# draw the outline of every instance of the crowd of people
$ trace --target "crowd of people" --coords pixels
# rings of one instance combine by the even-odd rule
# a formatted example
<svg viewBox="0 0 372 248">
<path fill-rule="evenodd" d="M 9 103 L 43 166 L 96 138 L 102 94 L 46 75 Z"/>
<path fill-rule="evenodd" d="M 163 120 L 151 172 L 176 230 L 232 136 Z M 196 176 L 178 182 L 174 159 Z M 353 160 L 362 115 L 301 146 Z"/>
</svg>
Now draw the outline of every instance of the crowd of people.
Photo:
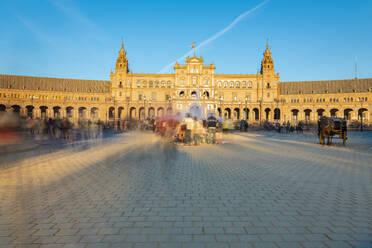
<svg viewBox="0 0 372 248">
<path fill-rule="evenodd" d="M 274 123 L 269 122 L 265 122 L 263 125 L 264 130 L 274 130 L 279 133 L 292 133 L 294 132 L 299 133 L 303 133 L 304 125 L 303 121 L 302 123 L 301 121 L 295 124 L 291 124 L 288 120 L 287 122 L 283 122 L 282 125 L 280 122 Z"/>
<path fill-rule="evenodd" d="M 232 120 L 226 119 L 216 118 L 214 114 L 209 114 L 207 118 L 203 119 L 193 116 L 189 113 L 186 113 L 185 118 L 173 117 L 159 118 L 155 119 L 154 132 L 162 136 L 171 139 L 175 143 L 179 144 L 192 145 L 199 145 L 204 143 L 211 144 L 222 143 L 223 141 L 222 134 L 230 131 L 236 128 L 231 121 Z M 242 122 L 242 130 L 247 131 L 248 125 Z"/>
<path fill-rule="evenodd" d="M 95 121 L 81 119 L 76 123 L 72 123 L 68 118 L 29 118 L 17 116 L 11 113 L 4 113 L 0 117 L 0 131 L 3 137 L 9 136 L 16 130 L 28 130 L 30 134 L 36 137 L 40 136 L 58 139 L 71 139 L 71 135 L 79 135 L 86 139 L 99 137 L 104 129 L 108 129 L 117 131 L 146 130 L 150 130 L 162 136 L 170 139 L 176 143 L 190 145 L 196 145 L 204 143 L 213 144 L 223 142 L 222 134 L 233 130 L 248 131 L 248 128 L 253 129 L 258 127 L 250 126 L 246 120 L 240 120 L 233 122 L 229 119 L 224 119 L 220 117 L 216 117 L 213 113 L 209 113 L 207 118 L 201 118 L 188 113 L 181 117 L 181 115 L 168 115 L 163 117 L 149 118 L 142 120 L 129 119 L 105 122 L 99 120 Z M 273 123 L 267 122 L 263 123 L 264 130 L 274 130 L 280 133 L 289 133 L 293 132 L 302 133 L 304 125 L 301 121 L 294 126 L 288 121 L 281 123 Z"/>
</svg>

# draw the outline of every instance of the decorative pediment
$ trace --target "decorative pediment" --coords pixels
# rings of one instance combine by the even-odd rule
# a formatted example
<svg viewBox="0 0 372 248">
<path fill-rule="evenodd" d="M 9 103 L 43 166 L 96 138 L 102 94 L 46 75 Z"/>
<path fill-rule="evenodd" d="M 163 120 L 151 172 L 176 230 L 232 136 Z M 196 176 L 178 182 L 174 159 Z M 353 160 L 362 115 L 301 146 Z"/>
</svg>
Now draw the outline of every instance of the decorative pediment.
<svg viewBox="0 0 372 248">
<path fill-rule="evenodd" d="M 195 54 L 194 56 L 190 58 L 188 56 L 186 62 L 189 63 L 200 63 L 202 64 L 203 63 L 203 59 L 202 57 L 198 58 Z"/>
</svg>

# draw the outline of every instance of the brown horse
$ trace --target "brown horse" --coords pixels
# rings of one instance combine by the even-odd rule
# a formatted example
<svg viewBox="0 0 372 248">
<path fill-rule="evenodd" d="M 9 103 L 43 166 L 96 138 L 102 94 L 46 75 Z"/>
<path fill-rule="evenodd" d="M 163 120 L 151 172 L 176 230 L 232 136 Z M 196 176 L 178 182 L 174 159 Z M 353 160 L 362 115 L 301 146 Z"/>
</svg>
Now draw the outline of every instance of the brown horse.
<svg viewBox="0 0 372 248">
<path fill-rule="evenodd" d="M 331 143 L 334 127 L 335 129 L 335 124 L 333 120 L 329 118 L 325 117 L 321 117 L 318 122 L 318 133 L 320 144 L 325 144 L 325 138 L 327 138 L 327 145 L 330 145 Z"/>
</svg>

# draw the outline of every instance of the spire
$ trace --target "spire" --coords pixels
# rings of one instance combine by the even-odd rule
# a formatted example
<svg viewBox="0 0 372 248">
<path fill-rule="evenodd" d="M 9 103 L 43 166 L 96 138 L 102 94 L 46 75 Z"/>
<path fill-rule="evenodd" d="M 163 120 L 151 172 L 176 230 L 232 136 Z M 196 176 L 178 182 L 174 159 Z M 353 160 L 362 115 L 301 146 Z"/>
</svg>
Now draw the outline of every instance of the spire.
<svg viewBox="0 0 372 248">
<path fill-rule="evenodd" d="M 124 54 L 125 57 L 126 53 L 126 52 L 124 48 L 123 40 L 122 39 L 121 49 L 119 51 L 119 55 Z"/>
<path fill-rule="evenodd" d="M 271 52 L 269 48 L 269 43 L 267 40 L 266 49 L 263 54 L 264 56 L 263 60 L 262 58 L 261 67 L 261 73 L 265 72 L 263 71 L 273 70 L 274 68 L 273 60 L 271 56 Z"/>
<path fill-rule="evenodd" d="M 115 72 L 121 71 L 124 72 L 128 73 L 128 61 L 126 57 L 126 52 L 124 48 L 123 40 L 122 39 L 121 49 L 119 51 L 119 55 L 116 62 Z"/>
</svg>

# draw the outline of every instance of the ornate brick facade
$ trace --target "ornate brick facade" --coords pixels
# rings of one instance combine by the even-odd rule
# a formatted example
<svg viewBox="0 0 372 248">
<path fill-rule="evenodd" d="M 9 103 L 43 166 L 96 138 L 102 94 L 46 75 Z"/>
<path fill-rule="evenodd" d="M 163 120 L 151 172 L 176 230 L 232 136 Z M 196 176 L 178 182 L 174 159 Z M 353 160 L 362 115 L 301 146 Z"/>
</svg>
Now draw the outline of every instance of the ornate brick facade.
<svg viewBox="0 0 372 248">
<path fill-rule="evenodd" d="M 0 111 L 14 111 L 26 116 L 41 117 L 67 117 L 75 122 L 82 118 L 95 120 L 110 121 L 127 118 L 144 119 L 142 118 L 161 116 L 169 112 L 177 113 L 189 108 L 195 102 L 201 103 L 203 113 L 214 112 L 218 115 L 235 120 L 245 118 L 251 123 L 259 123 L 263 121 L 288 121 L 295 122 L 300 121 L 315 122 L 320 115 L 345 117 L 349 120 L 359 120 L 362 114 L 365 123 L 372 124 L 371 100 L 372 96 L 372 78 L 366 79 L 356 79 L 300 82 L 280 82 L 279 73 L 275 74 L 274 64 L 268 44 L 261 63 L 261 71 L 255 74 L 215 74 L 215 67 L 213 63 L 208 65 L 204 64 L 202 57 L 195 56 L 186 59 L 186 64 L 175 64 L 174 68 L 175 74 L 142 74 L 129 72 L 126 52 L 122 43 L 116 63 L 115 71 L 110 73 L 110 81 L 65 79 L 6 75 L 0 75 Z"/>
</svg>

